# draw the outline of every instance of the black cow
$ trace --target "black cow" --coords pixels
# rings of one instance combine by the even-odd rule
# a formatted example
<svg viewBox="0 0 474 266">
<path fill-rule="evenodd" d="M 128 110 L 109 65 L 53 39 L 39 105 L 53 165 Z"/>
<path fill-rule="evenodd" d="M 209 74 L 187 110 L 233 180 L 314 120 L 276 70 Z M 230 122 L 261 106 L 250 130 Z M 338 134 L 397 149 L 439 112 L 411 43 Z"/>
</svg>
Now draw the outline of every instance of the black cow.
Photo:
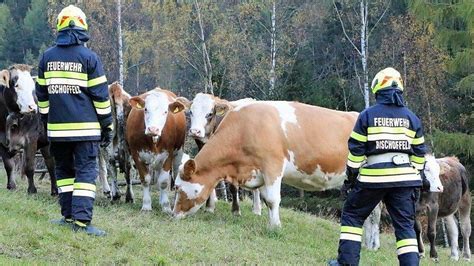
<svg viewBox="0 0 474 266">
<path fill-rule="evenodd" d="M 23 172 L 28 177 L 28 193 L 36 193 L 37 190 L 34 183 L 35 155 L 37 149 L 40 149 L 45 159 L 51 179 L 51 195 L 57 195 L 56 180 L 54 170 L 54 162 L 49 153 L 49 146 L 46 134 L 46 130 L 40 121 L 40 116 L 37 112 L 36 98 L 34 93 L 35 85 L 34 81 L 30 74 L 31 68 L 26 65 L 18 64 L 12 66 L 7 70 L 0 71 L 0 156 L 2 156 L 7 174 L 7 189 L 15 189 L 16 185 L 12 175 L 13 163 L 13 156 L 21 150 L 23 150 L 22 162 Z"/>
</svg>

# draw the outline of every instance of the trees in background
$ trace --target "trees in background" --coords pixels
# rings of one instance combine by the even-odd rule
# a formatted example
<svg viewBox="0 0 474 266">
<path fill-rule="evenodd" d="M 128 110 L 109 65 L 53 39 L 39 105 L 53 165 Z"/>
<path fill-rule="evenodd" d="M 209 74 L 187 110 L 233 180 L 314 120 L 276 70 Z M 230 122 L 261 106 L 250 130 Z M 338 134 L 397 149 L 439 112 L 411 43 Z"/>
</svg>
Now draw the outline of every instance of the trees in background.
<svg viewBox="0 0 474 266">
<path fill-rule="evenodd" d="M 95 1 L 89 0 L 5 0 L 0 6 L 0 66 L 5 67 L 14 62 L 24 62 L 35 65 L 41 52 L 54 42 L 54 31 L 57 13 L 67 4 L 75 4 L 83 8 L 89 19 L 91 41 L 87 44 L 101 56 L 109 81 L 120 79 L 120 51 L 123 50 L 123 71 L 125 88 L 134 95 L 157 86 L 169 88 L 181 95 L 192 97 L 195 93 L 206 91 L 227 99 L 243 98 L 296 100 L 335 109 L 361 111 L 364 107 L 364 91 L 377 71 L 388 66 L 394 66 L 403 74 L 406 85 L 406 99 L 410 108 L 420 115 L 437 154 L 459 154 L 464 162 L 472 163 L 473 146 L 461 144 L 471 142 L 474 125 L 473 89 L 474 85 L 474 6 L 471 0 L 390 0 L 359 1 L 337 0 L 267 0 L 263 1 L 207 0 L 180 0 L 160 1 L 114 0 Z M 124 37 L 122 49 L 118 41 L 120 31 Z M 119 2 L 121 6 L 120 20 L 117 12 Z"/>
</svg>

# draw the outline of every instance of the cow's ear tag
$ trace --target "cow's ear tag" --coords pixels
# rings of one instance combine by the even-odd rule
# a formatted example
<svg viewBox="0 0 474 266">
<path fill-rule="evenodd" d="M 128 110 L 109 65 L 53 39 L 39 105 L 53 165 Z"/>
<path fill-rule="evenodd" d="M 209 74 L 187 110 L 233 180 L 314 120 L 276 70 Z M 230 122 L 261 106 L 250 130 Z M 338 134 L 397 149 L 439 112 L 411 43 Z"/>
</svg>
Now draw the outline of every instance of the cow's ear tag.
<svg viewBox="0 0 474 266">
<path fill-rule="evenodd" d="M 136 106 L 137 109 L 143 109 L 143 106 L 139 103 L 137 103 Z"/>
<path fill-rule="evenodd" d="M 217 111 L 216 109 L 216 115 L 219 116 L 223 116 L 225 113 L 225 109 L 221 108 L 220 107 Z"/>
</svg>

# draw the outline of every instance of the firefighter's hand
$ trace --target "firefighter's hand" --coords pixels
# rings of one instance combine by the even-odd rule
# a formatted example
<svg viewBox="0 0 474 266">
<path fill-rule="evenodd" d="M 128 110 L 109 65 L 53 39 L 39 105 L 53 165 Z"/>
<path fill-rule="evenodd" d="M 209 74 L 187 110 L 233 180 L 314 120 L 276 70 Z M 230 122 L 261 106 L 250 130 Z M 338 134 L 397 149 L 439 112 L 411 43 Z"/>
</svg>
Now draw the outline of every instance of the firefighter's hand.
<svg viewBox="0 0 474 266">
<path fill-rule="evenodd" d="M 346 171 L 347 181 L 349 181 L 351 183 L 355 184 L 356 181 L 359 174 L 359 170 L 358 168 L 354 168 L 347 166 Z"/>
<path fill-rule="evenodd" d="M 111 142 L 113 137 L 113 132 L 112 127 L 108 126 L 110 127 L 103 128 L 101 132 L 101 141 L 100 145 L 103 149 L 104 148 L 110 145 Z"/>
<path fill-rule="evenodd" d="M 343 200 L 346 200 L 351 189 L 354 187 L 355 183 L 350 181 L 346 179 L 343 184 L 340 190 L 340 195 Z"/>
</svg>

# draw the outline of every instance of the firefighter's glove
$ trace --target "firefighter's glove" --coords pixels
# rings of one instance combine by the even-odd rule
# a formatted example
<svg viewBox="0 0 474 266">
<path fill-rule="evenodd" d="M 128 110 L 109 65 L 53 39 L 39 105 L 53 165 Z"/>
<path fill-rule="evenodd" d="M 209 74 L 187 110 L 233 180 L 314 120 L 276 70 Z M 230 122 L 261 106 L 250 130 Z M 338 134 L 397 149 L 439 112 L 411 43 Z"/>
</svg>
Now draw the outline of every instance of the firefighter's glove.
<svg viewBox="0 0 474 266">
<path fill-rule="evenodd" d="M 344 200 L 346 200 L 351 189 L 354 187 L 355 183 L 350 181 L 346 179 L 343 184 L 340 190 L 340 197 Z"/>
<path fill-rule="evenodd" d="M 110 145 L 111 142 L 113 138 L 113 130 L 112 126 L 110 126 L 103 128 L 101 131 L 101 140 L 100 147 L 104 148 Z"/>
<path fill-rule="evenodd" d="M 354 168 L 347 166 L 346 171 L 347 181 L 348 181 L 353 184 L 355 184 L 358 176 L 359 174 L 359 170 L 358 168 Z"/>
</svg>

